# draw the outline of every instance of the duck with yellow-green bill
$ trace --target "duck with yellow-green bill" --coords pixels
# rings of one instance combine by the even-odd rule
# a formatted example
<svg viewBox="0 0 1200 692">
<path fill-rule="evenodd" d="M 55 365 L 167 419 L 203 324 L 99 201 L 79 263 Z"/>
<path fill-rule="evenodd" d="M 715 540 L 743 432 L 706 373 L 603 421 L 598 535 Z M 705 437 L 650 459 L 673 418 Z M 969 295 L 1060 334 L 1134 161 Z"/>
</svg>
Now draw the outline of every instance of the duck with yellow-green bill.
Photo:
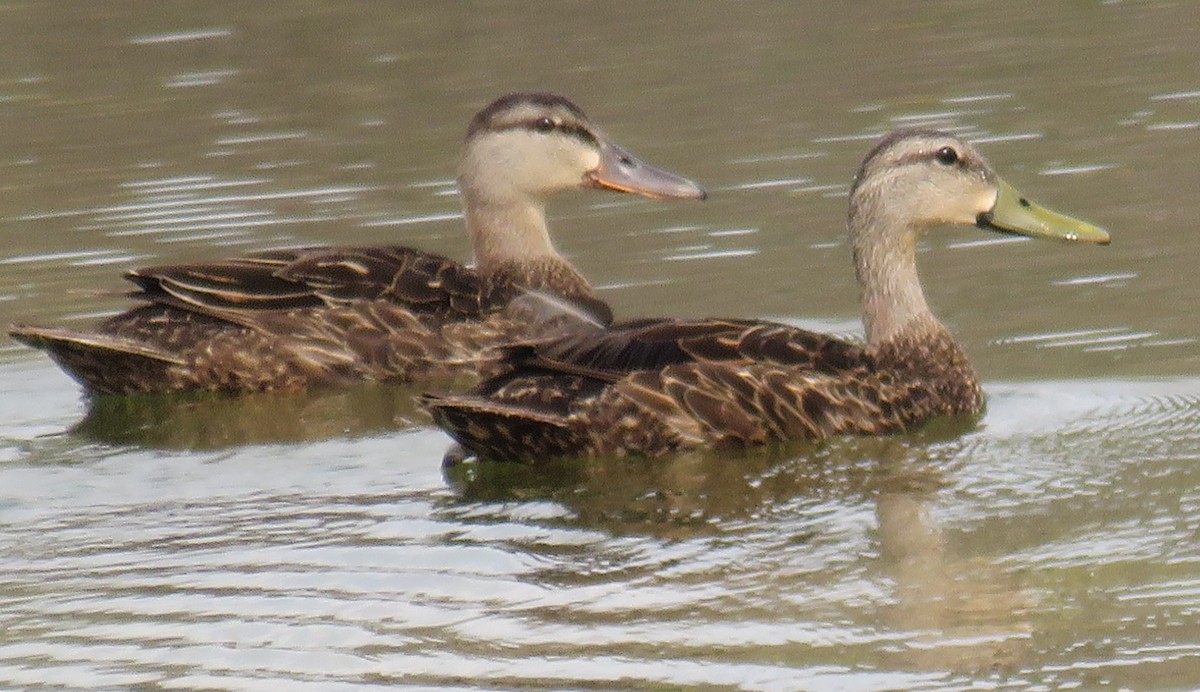
<svg viewBox="0 0 1200 692">
<path fill-rule="evenodd" d="M 468 394 L 425 397 L 435 421 L 461 445 L 446 456 L 449 463 L 467 457 L 533 462 L 564 456 L 660 455 L 683 449 L 749 446 L 794 439 L 822 439 L 841 434 L 878 435 L 908 431 L 938 416 L 981 414 L 983 399 L 978 377 L 961 345 L 929 308 L 917 274 L 917 240 L 930 229 L 950 225 L 972 225 L 987 230 L 1063 241 L 1108 244 L 1109 233 L 1088 223 L 1047 210 L 1024 197 L 997 176 L 974 147 L 950 133 L 909 129 L 884 136 L 863 160 L 850 191 L 848 232 L 863 312 L 865 344 L 780 324 L 750 320 L 692 320 L 652 319 L 518 345 L 507 350 L 512 370 L 482 383 Z"/>
<path fill-rule="evenodd" d="M 108 319 L 89 331 L 16 325 L 9 332 L 15 339 L 45 351 L 92 394 L 118 394 L 207 390 L 231 393 L 300 389 L 362 381 L 427 382 L 486 373 L 497 364 L 495 345 L 534 335 L 545 325 L 514 307 L 516 299 L 529 293 L 568 302 L 601 324 L 612 320 L 608 306 L 595 296 L 588 281 L 559 253 L 550 239 L 544 206 L 546 198 L 559 191 L 580 188 L 606 189 L 657 199 L 703 199 L 706 193 L 692 181 L 644 163 L 611 140 L 573 102 L 553 93 L 516 93 L 497 99 L 472 118 L 463 147 L 457 180 L 474 253 L 473 268 L 442 256 L 403 246 L 306 247 L 264 251 L 220 261 L 139 269 L 126 275 L 139 288 L 130 295 L 142 304 Z"/>
</svg>

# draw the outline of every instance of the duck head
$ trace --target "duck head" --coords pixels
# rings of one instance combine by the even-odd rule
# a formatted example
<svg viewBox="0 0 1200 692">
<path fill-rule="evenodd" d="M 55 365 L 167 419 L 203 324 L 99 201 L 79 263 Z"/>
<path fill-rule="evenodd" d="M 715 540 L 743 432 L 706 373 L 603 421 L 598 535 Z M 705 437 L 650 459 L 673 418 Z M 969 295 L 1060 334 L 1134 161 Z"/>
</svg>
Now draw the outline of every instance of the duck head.
<svg viewBox="0 0 1200 692">
<path fill-rule="evenodd" d="M 850 191 L 849 234 L 861 291 L 868 342 L 875 346 L 893 338 L 915 323 L 937 325 L 925 302 L 916 269 L 916 244 L 921 235 L 932 228 L 949 225 L 970 225 L 997 232 L 1064 241 L 1108 244 L 1109 234 L 1095 225 L 1052 211 L 1034 203 L 1001 179 L 972 145 L 956 137 L 937 131 L 903 130 L 886 135 L 870 151 L 859 168 Z"/>
<path fill-rule="evenodd" d="M 579 188 L 609 189 L 656 199 L 705 199 L 706 193 L 697 184 L 685 178 L 647 164 L 613 141 L 591 122 L 579 107 L 562 96 L 546 93 L 516 93 L 499 98 L 478 113 L 469 126 L 460 164 L 458 181 L 465 194 L 474 194 L 489 200 L 522 197 L 539 199 L 560 190 Z"/>
<path fill-rule="evenodd" d="M 998 232 L 1066 241 L 1108 244 L 1109 233 L 1094 225 L 1047 209 L 1031 201 L 998 176 L 974 147 L 957 137 L 936 131 L 904 130 L 891 133 L 879 141 L 863 161 L 851 191 L 851 217 L 866 211 L 872 214 L 885 213 L 894 228 L 901 227 L 908 231 L 922 232 L 935 226 L 951 224 L 970 225 Z"/>
</svg>

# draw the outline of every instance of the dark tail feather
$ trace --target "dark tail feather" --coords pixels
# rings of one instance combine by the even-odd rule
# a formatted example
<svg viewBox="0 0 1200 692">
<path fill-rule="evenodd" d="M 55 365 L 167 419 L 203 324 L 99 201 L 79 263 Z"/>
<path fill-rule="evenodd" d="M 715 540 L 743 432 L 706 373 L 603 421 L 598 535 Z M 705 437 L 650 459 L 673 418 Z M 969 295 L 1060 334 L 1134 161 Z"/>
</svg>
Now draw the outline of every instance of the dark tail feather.
<svg viewBox="0 0 1200 692">
<path fill-rule="evenodd" d="M 537 412 L 518 406 L 496 402 L 485 398 L 469 396 L 444 396 L 426 394 L 421 401 L 431 414 L 435 422 L 460 444 L 478 457 L 491 460 L 533 463 L 557 457 L 578 456 L 585 448 L 585 443 L 571 427 L 568 420 L 562 416 Z"/>
<path fill-rule="evenodd" d="M 97 393 L 128 393 L 144 391 L 138 384 L 143 382 L 160 383 L 169 380 L 168 370 L 187 365 L 181 358 L 136 341 L 111 335 L 75 332 L 69 330 L 15 325 L 8 332 L 14 339 L 31 347 L 46 351 L 67 373 L 91 391 Z"/>
</svg>

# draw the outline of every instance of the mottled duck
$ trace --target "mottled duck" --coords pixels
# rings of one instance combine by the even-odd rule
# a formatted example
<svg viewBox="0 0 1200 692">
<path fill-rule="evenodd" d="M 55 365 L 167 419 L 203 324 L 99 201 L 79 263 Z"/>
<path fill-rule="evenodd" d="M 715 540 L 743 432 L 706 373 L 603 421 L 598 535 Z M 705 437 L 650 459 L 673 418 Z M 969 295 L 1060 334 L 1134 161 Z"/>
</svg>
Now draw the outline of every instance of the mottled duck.
<svg viewBox="0 0 1200 692">
<path fill-rule="evenodd" d="M 435 421 L 461 445 L 447 456 L 447 462 L 463 456 L 532 462 L 560 456 L 659 455 L 687 448 L 748 446 L 793 439 L 821 439 L 840 434 L 879 435 L 907 431 L 937 416 L 980 414 L 984 403 L 977 375 L 960 344 L 928 307 L 917 275 L 917 241 L 928 229 L 949 224 L 971 224 L 984 229 L 1027 236 L 1106 244 L 1110 236 L 1100 228 L 1050 211 L 1029 201 L 997 176 L 971 144 L 941 132 L 909 130 L 887 134 L 869 152 L 854 178 L 849 197 L 848 233 L 865 322 L 865 344 L 763 321 L 647 319 L 511 346 L 507 356 L 512 370 L 485 381 L 468 394 L 425 397 Z"/>
<path fill-rule="evenodd" d="M 13 325 L 13 338 L 46 352 L 91 393 L 122 393 L 206 390 L 229 392 L 291 390 L 356 381 L 414 382 L 475 373 L 496 364 L 494 345 L 533 335 L 539 322 L 510 304 L 528 291 L 568 301 L 605 323 L 612 315 L 578 271 L 556 251 L 548 232 L 543 200 L 556 191 L 575 188 L 603 188 L 660 199 L 703 199 L 706 193 L 691 181 L 645 164 L 610 140 L 570 100 L 550 93 L 517 93 L 495 100 L 472 118 L 463 146 L 457 179 L 474 253 L 473 268 L 441 256 L 401 246 L 313 247 L 264 251 L 222 261 L 138 269 L 125 276 L 139 287 L 131 295 L 143 304 L 105 320 L 90 331 Z"/>
</svg>

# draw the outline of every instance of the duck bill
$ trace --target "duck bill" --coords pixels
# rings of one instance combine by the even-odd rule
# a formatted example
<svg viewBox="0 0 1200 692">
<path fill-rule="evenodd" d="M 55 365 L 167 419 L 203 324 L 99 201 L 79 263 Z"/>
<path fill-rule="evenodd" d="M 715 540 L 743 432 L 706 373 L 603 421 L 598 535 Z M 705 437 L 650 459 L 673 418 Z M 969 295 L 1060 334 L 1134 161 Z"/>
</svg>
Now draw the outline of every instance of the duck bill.
<svg viewBox="0 0 1200 692">
<path fill-rule="evenodd" d="M 1075 218 L 1054 212 L 1030 201 L 1003 180 L 997 179 L 998 190 L 996 200 L 992 209 L 979 215 L 976 221 L 978 227 L 1001 232 L 1037 238 L 1046 238 L 1071 242 L 1085 242 L 1105 245 L 1111 241 L 1109 235 L 1104 229 Z"/>
<path fill-rule="evenodd" d="M 654 199 L 705 199 L 707 195 L 703 189 L 690 180 L 647 164 L 614 143 L 601 139 L 600 144 L 601 157 L 599 165 L 585 176 L 585 184 L 591 187 L 606 189 L 635 194 Z"/>
</svg>

